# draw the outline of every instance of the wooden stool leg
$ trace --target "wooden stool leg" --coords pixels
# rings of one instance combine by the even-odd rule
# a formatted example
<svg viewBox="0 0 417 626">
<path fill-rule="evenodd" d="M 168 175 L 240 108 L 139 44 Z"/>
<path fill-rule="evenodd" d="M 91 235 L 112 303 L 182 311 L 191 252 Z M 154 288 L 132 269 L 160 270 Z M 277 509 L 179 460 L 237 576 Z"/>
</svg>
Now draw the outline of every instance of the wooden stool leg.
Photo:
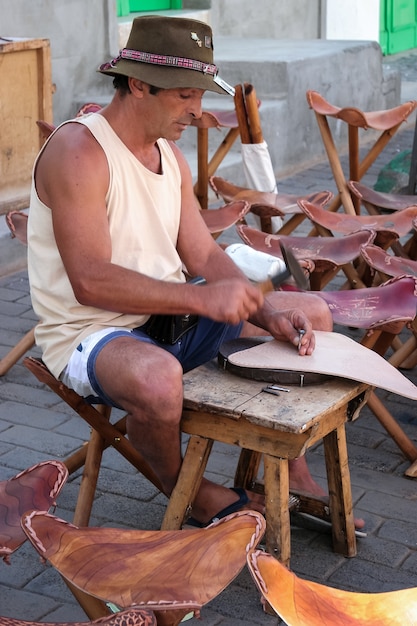
<svg viewBox="0 0 417 626">
<path fill-rule="evenodd" d="M 160 530 L 180 530 L 187 512 L 191 509 L 193 501 L 200 486 L 201 482 L 213 444 L 213 440 L 197 436 L 191 436 L 187 448 L 176 485 L 171 495 Z"/>
<path fill-rule="evenodd" d="M 267 523 L 266 532 L 266 545 L 267 551 L 277 558 L 281 562 L 288 567 L 290 560 L 290 526 L 289 497 L 289 475 L 288 460 L 270 456 L 265 454 L 264 459 L 265 508 L 265 514 Z"/>
<path fill-rule="evenodd" d="M 337 211 L 341 201 L 347 214 L 356 215 L 355 210 L 350 193 L 347 187 L 345 177 L 340 162 L 339 158 L 333 139 L 328 122 L 325 116 L 316 113 L 316 118 L 323 142 L 333 174 L 339 194 L 334 199 L 328 210 L 332 212 Z"/>
<path fill-rule="evenodd" d="M 367 405 L 381 424 L 386 430 L 407 458 L 412 462 L 417 461 L 417 449 L 415 445 L 405 433 L 394 418 L 374 392 L 369 395 L 367 402 Z"/>
<path fill-rule="evenodd" d="M 333 544 L 334 551 L 349 557 L 356 556 L 356 541 L 353 512 L 352 498 L 345 429 L 344 424 L 323 438 L 329 494 L 330 514 L 332 526 Z"/>
<path fill-rule="evenodd" d="M 105 440 L 96 430 L 92 429 L 87 451 L 82 478 L 77 500 L 73 521 L 74 525 L 79 526 L 88 526 L 93 504 L 98 478 L 103 452 L 105 448 Z M 110 419 L 111 407 L 100 405 L 95 408 L 107 419 Z"/>
<path fill-rule="evenodd" d="M 208 208 L 208 128 L 198 128 L 197 133 L 197 144 L 198 160 L 197 164 L 198 170 L 198 178 L 195 187 L 195 192 L 201 207 L 204 210 Z"/>
<path fill-rule="evenodd" d="M 256 490 L 257 479 L 260 465 L 262 458 L 262 453 L 245 449 L 242 449 L 240 453 L 237 468 L 235 473 L 234 486 L 252 490 Z M 262 488 L 261 492 L 263 493 L 264 489 Z"/>
<path fill-rule="evenodd" d="M 0 361 L 0 377 L 7 373 L 12 366 L 29 350 L 34 346 L 35 342 L 34 333 L 35 329 L 33 327 Z"/>
</svg>

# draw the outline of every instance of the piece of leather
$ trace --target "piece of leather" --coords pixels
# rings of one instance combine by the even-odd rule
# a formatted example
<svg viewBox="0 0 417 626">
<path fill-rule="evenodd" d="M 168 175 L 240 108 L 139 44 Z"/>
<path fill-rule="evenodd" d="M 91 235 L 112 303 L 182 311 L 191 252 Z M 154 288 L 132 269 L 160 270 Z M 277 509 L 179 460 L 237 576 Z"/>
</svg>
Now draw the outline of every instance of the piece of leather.
<svg viewBox="0 0 417 626">
<path fill-rule="evenodd" d="M 235 201 L 216 209 L 201 210 L 201 214 L 211 234 L 219 233 L 230 227 L 243 219 L 250 209 L 250 205 L 244 201 Z"/>
<path fill-rule="evenodd" d="M 406 275 L 417 277 L 417 261 L 410 260 L 405 258 L 391 255 L 387 253 L 379 247 L 371 244 L 363 247 L 361 251 L 362 256 L 369 266 L 376 270 L 393 277 L 398 277 Z"/>
<path fill-rule="evenodd" d="M 321 115 L 334 117 L 342 120 L 350 125 L 366 129 L 370 128 L 383 131 L 391 129 L 407 119 L 417 106 L 417 101 L 409 101 L 390 109 L 368 112 L 364 112 L 358 108 L 354 107 L 347 107 L 341 108 L 331 104 L 322 96 L 316 91 L 309 90 L 306 94 L 308 104 L 315 112 Z"/>
<path fill-rule="evenodd" d="M 282 258 L 279 242 L 282 241 L 286 247 L 290 249 L 294 255 L 299 261 L 308 259 L 314 261 L 315 270 L 320 272 L 349 263 L 359 256 L 361 247 L 372 243 L 375 238 L 373 231 L 363 231 L 337 238 L 329 237 L 287 236 L 266 234 L 258 230 L 245 225 L 239 225 L 235 228 L 240 237 L 244 242 L 257 250 Z"/>
<path fill-rule="evenodd" d="M 402 210 L 408 207 L 417 205 L 417 195 L 396 194 L 379 192 L 359 182 L 353 181 L 348 181 L 348 186 L 357 198 L 358 197 L 362 202 L 372 205 L 376 210 L 380 209 L 394 211 Z"/>
<path fill-rule="evenodd" d="M 380 328 L 388 323 L 400 321 L 408 322 L 413 320 L 416 314 L 417 296 L 416 278 L 404 276 L 400 276 L 391 279 L 377 287 L 332 291 L 320 291 L 312 292 L 326 301 L 331 311 L 334 323 L 349 327 L 368 329 Z"/>
<path fill-rule="evenodd" d="M 315 331 L 316 341 L 316 348 L 311 356 L 300 356 L 296 347 L 288 343 L 276 341 L 266 342 L 252 348 L 232 354 L 229 358 L 231 363 L 242 367 L 278 369 L 284 365 L 287 370 L 313 372 L 345 378 L 366 383 L 374 387 L 378 387 L 409 398 L 417 400 L 417 387 L 394 367 L 387 362 L 383 357 L 346 336 L 335 332 Z"/>
<path fill-rule="evenodd" d="M 298 202 L 300 207 L 310 220 L 332 231 L 338 232 L 346 235 L 362 230 L 370 230 L 375 232 L 384 231 L 392 236 L 399 237 L 404 236 L 412 230 L 413 226 L 413 221 L 417 216 L 417 206 L 409 207 L 403 210 L 387 215 L 351 215 L 344 213 L 329 212 L 321 207 L 302 199 Z"/>
<path fill-rule="evenodd" d="M 248 567 L 253 579 L 264 599 L 275 611 L 288 626 L 411 626 L 417 624 L 417 588 L 402 589 L 388 592 L 366 593 L 346 591 L 300 578 L 289 570 L 270 554 L 258 550 L 248 556 Z"/>
<path fill-rule="evenodd" d="M 247 201 L 251 207 L 251 211 L 262 217 L 284 216 L 288 214 L 301 213 L 297 203 L 300 198 L 299 195 L 258 191 L 253 189 L 238 186 L 218 176 L 212 176 L 209 180 L 210 185 L 214 192 L 226 202 L 241 200 Z M 324 206 L 332 199 L 333 195 L 331 191 L 321 191 L 312 193 L 302 197 L 320 206 Z"/>
<path fill-rule="evenodd" d="M 42 557 L 48 560 L 67 580 L 87 593 L 106 601 L 111 601 L 121 608 L 135 605 L 157 611 L 173 608 L 187 611 L 198 610 L 224 590 L 244 567 L 247 554 L 255 548 L 265 532 L 266 524 L 262 515 L 254 511 L 245 510 L 230 515 L 203 529 L 188 529 L 173 531 L 149 531 L 102 527 L 79 528 L 54 516 L 36 511 L 27 512 L 22 519 L 22 526 L 29 540 Z"/>
<path fill-rule="evenodd" d="M 219 128 L 223 127 L 230 128 L 237 128 L 238 124 L 237 118 L 235 110 L 224 111 L 220 110 L 215 110 L 213 111 L 203 111 L 201 117 L 192 121 L 191 125 L 200 128 Z"/>
<path fill-rule="evenodd" d="M 55 500 L 61 491 L 68 477 L 68 471 L 63 462 L 52 460 L 39 463 L 21 472 L 8 480 L 0 482 L 0 556 L 7 560 L 10 555 L 26 541 L 26 536 L 21 527 L 21 517 L 27 510 L 35 508 L 41 510 L 46 511 L 55 504 Z"/>
<path fill-rule="evenodd" d="M 99 618 L 91 622 L 54 622 L 54 626 L 157 626 L 156 616 L 151 610 L 143 609 L 131 608 L 105 617 Z M 45 622 L 36 622 L 23 620 L 1 616 L 0 621 L 1 626 L 45 626 Z"/>
<path fill-rule="evenodd" d="M 218 355 L 218 363 L 221 369 L 230 371 L 232 373 L 244 378 L 282 385 L 287 385 L 306 386 L 312 384 L 317 384 L 329 379 L 329 376 L 317 373 L 305 372 L 304 370 L 294 371 L 283 368 L 275 368 L 243 367 L 231 363 L 229 357 L 234 353 L 254 347 L 266 341 L 271 341 L 272 337 L 242 337 L 224 342 L 221 346 Z"/>
</svg>

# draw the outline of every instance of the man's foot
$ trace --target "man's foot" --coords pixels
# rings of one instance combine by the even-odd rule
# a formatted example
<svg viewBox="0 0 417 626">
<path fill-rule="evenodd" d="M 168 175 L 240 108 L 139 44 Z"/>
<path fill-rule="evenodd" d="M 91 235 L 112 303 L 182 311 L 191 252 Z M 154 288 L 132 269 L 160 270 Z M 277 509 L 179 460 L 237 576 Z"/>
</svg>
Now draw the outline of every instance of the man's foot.
<svg viewBox="0 0 417 626">
<path fill-rule="evenodd" d="M 264 497 L 244 489 L 230 489 L 203 479 L 200 489 L 193 506 L 192 512 L 191 525 L 200 527 L 204 527 L 216 519 L 223 517 L 233 512 L 240 510 L 249 509 L 265 514 Z"/>
<path fill-rule="evenodd" d="M 188 518 L 186 522 L 188 526 L 195 526 L 193 527 L 203 528 L 231 514 L 244 509 L 249 502 L 249 497 L 247 492 L 242 488 L 233 488 L 231 489 L 239 498 L 231 504 L 224 508 L 215 515 L 207 522 L 204 523 L 199 521 L 192 517 Z"/>
<path fill-rule="evenodd" d="M 308 468 L 305 457 L 304 456 L 294 460 L 289 461 L 290 491 L 294 493 L 300 493 L 308 495 L 312 497 L 321 498 L 328 498 L 328 494 L 326 492 L 312 477 Z M 365 525 L 365 521 L 361 518 L 355 518 L 354 522 L 356 530 L 362 530 Z"/>
</svg>

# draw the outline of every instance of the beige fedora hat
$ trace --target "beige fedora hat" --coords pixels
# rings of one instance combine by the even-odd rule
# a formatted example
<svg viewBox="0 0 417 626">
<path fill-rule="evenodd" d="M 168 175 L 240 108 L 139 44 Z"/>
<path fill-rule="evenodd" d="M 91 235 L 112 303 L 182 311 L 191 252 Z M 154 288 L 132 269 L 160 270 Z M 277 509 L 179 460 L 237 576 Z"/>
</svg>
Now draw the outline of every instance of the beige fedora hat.
<svg viewBox="0 0 417 626">
<path fill-rule="evenodd" d="M 149 84 L 162 88 L 197 88 L 223 94 L 233 95 L 234 89 L 218 76 L 218 69 L 213 60 L 213 40 L 211 27 L 203 22 L 191 19 L 149 15 L 135 18 L 126 46 L 115 59 L 98 67 L 101 73 L 113 76 L 120 74 L 140 79 Z"/>
</svg>

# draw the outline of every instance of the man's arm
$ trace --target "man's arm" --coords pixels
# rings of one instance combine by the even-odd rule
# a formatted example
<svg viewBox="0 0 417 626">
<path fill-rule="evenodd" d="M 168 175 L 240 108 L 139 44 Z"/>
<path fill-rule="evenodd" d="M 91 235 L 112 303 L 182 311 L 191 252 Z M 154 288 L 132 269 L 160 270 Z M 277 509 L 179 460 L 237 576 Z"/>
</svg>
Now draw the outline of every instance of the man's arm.
<svg viewBox="0 0 417 626">
<path fill-rule="evenodd" d="M 235 281 L 249 283 L 247 279 L 236 265 L 215 241 L 206 227 L 199 210 L 193 191 L 190 173 L 183 157 L 177 148 L 177 157 L 182 172 L 183 186 L 183 208 L 178 248 L 189 272 L 193 275 L 203 275 L 209 283 L 213 282 L 217 287 L 216 297 L 229 301 L 231 297 L 229 290 L 232 284 L 225 279 L 231 279 Z M 300 348 L 300 354 L 311 354 L 315 345 L 312 327 L 307 315 L 301 310 L 292 308 L 278 309 L 273 305 L 276 299 L 273 294 L 266 296 L 255 311 L 250 316 L 240 318 L 247 320 L 259 328 L 263 328 L 277 339 L 289 341 L 298 346 L 300 338 L 300 330 L 304 331 Z M 223 284 L 225 288 L 221 291 Z"/>
<path fill-rule="evenodd" d="M 236 323 L 252 314 L 262 302 L 262 297 L 245 279 L 225 280 L 226 284 L 210 287 L 210 293 L 202 293 L 197 286 L 176 284 L 154 279 L 122 267 L 111 262 L 111 244 L 105 200 L 109 182 L 107 161 L 101 148 L 86 128 L 79 124 L 67 124 L 57 131 L 48 144 L 39 160 L 36 172 L 36 187 L 41 200 L 51 208 L 55 238 L 65 267 L 76 297 L 80 303 L 103 309 L 135 314 L 166 313 L 193 313 L 209 315 L 215 320 Z M 196 228 L 197 238 L 200 242 L 200 252 L 208 259 L 215 248 L 211 237 L 203 223 L 201 229 Z M 198 213 L 194 221 L 202 220 Z"/>
</svg>

